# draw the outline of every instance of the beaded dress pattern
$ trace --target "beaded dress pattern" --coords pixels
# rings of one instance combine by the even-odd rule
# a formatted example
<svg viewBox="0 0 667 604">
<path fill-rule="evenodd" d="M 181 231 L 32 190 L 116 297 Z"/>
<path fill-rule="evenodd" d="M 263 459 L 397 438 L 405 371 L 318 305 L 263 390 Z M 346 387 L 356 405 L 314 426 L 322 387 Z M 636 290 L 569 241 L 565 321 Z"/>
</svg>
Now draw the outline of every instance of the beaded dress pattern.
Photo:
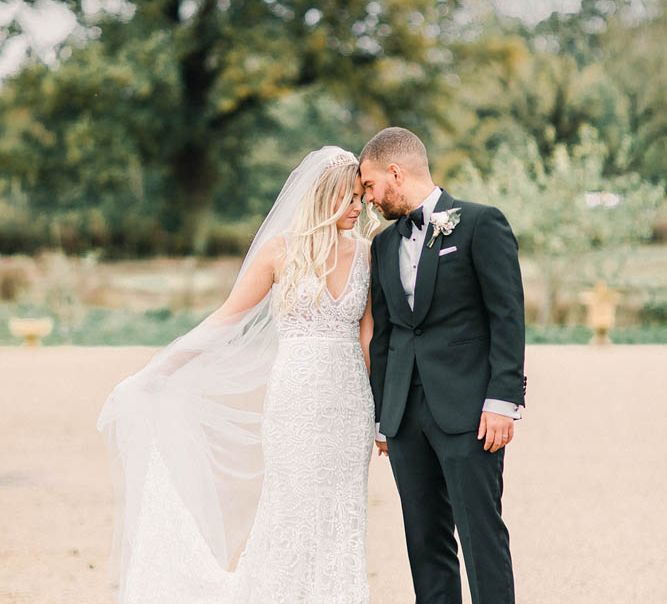
<svg viewBox="0 0 667 604">
<path fill-rule="evenodd" d="M 280 313 L 278 292 L 281 283 L 274 284 L 271 303 L 278 333 L 278 351 L 267 386 L 262 431 L 265 473 L 255 519 L 247 542 L 234 571 L 221 570 L 170 482 L 167 469 L 156 448 L 152 448 L 139 522 L 135 555 L 128 577 L 125 604 L 369 604 L 366 562 L 367 497 L 368 468 L 374 437 L 374 406 L 359 337 L 359 322 L 365 310 L 369 287 L 369 250 L 367 242 L 358 239 L 345 288 L 335 299 L 325 287 L 318 304 L 313 299 L 317 279 L 305 279 L 299 284 L 294 305 L 286 313 Z M 164 518 L 171 518 L 167 531 Z"/>
</svg>

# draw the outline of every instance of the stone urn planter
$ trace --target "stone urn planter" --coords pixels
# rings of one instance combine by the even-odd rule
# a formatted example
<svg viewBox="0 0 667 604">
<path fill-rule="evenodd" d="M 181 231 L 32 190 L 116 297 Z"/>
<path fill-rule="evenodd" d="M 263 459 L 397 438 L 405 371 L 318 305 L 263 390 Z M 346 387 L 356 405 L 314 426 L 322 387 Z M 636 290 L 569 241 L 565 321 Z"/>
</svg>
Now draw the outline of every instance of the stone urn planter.
<svg viewBox="0 0 667 604">
<path fill-rule="evenodd" d="M 615 325 L 616 306 L 620 297 L 617 291 L 609 289 L 605 282 L 598 282 L 593 289 L 582 293 L 580 298 L 587 308 L 587 326 L 592 329 L 594 333 L 590 343 L 599 345 L 612 343 L 609 337 L 609 332 Z"/>
<path fill-rule="evenodd" d="M 10 332 L 13 336 L 23 339 L 25 346 L 33 347 L 41 345 L 41 339 L 49 335 L 53 329 L 53 321 L 50 317 L 38 318 L 17 318 L 15 317 L 10 319 L 8 324 Z"/>
</svg>

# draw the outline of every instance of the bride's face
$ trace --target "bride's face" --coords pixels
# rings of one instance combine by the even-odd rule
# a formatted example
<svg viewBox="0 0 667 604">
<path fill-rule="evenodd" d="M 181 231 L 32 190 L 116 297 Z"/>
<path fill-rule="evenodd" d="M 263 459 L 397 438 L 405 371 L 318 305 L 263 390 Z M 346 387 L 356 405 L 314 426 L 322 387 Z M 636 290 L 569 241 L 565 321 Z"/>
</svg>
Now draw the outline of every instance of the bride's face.
<svg viewBox="0 0 667 604">
<path fill-rule="evenodd" d="M 349 202 L 346 210 L 338 220 L 336 226 L 338 230 L 351 230 L 356 224 L 363 208 L 362 201 L 362 197 L 364 192 L 361 183 L 361 179 L 357 177 L 354 185 L 352 198 Z M 334 212 L 337 212 L 344 200 L 344 191 L 341 190 L 334 208 Z"/>
</svg>

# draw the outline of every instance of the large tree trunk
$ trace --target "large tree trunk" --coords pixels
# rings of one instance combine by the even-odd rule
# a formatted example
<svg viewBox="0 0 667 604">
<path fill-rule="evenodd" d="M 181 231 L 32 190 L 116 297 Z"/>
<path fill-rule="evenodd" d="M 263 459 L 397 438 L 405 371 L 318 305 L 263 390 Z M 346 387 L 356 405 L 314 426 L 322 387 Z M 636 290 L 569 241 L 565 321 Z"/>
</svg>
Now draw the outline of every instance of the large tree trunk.
<svg viewBox="0 0 667 604">
<path fill-rule="evenodd" d="M 201 256 L 205 251 L 208 237 L 208 221 L 217 180 L 210 148 L 205 141 L 188 141 L 172 159 L 171 166 L 174 188 L 170 195 L 169 212 L 173 229 L 183 239 L 184 250 Z"/>
<path fill-rule="evenodd" d="M 194 22 L 187 24 L 180 22 L 179 10 L 180 2 L 175 0 L 164 5 L 164 13 L 167 18 L 177 24 L 177 28 L 188 28 L 192 30 L 187 37 L 188 41 L 180 56 L 180 75 L 182 87 L 182 109 L 178 120 L 183 130 L 182 144 L 171 156 L 169 163 L 173 188 L 167 192 L 167 222 L 169 230 L 178 234 L 179 244 L 186 251 L 201 255 L 206 249 L 208 220 L 218 179 L 213 154 L 214 126 L 211 122 L 209 106 L 211 92 L 215 79 L 215 70 L 208 65 L 208 58 L 219 35 L 215 17 L 217 0 L 204 0 L 198 9 Z"/>
</svg>

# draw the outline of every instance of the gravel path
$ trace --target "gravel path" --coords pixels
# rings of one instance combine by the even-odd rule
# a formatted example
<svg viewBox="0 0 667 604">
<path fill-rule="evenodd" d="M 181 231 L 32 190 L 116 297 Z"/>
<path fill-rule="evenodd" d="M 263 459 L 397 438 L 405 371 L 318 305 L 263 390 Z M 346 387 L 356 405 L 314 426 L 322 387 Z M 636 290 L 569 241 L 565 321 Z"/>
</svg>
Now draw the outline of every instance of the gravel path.
<svg viewBox="0 0 667 604">
<path fill-rule="evenodd" d="M 534 346 L 527 349 L 528 405 L 506 457 L 504 512 L 511 534 L 518 604 L 664 604 L 667 600 L 667 438 L 667 346 L 618 346 L 602 349 L 583 346 Z M 105 396 L 119 379 L 141 367 L 154 351 L 147 348 L 82 348 L 56 347 L 36 349 L 0 348 L 0 604 L 113 604 L 106 563 L 112 527 L 112 504 L 105 447 L 93 425 Z M 414 602 L 405 550 L 399 503 L 387 458 L 372 457 L 369 504 L 369 573 L 374 603 L 403 604 Z"/>
</svg>

